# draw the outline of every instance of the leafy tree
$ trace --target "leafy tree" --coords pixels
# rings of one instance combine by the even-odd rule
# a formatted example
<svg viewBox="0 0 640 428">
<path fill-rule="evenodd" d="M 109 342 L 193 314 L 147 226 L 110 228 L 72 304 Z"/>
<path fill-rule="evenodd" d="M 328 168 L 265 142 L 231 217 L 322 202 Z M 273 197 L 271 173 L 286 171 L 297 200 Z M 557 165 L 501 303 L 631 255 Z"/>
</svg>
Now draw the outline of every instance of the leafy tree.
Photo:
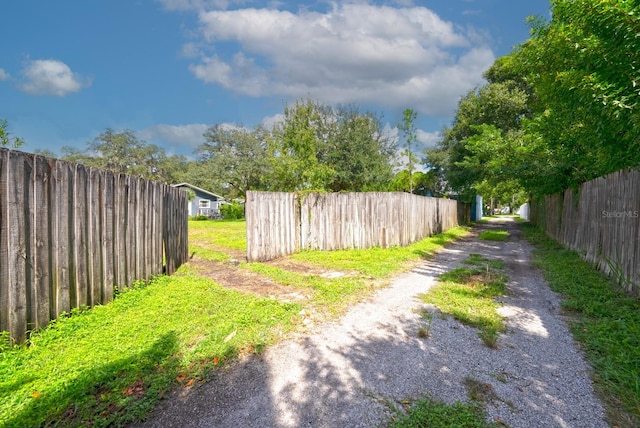
<svg viewBox="0 0 640 428">
<path fill-rule="evenodd" d="M 370 112 L 362 113 L 354 106 L 343 106 L 331 111 L 332 117 L 329 137 L 326 143 L 328 150 L 326 162 L 334 172 L 327 184 L 326 189 L 333 192 L 348 191 L 373 191 L 385 189 L 392 178 L 396 149 L 396 141 L 384 133 L 380 119 Z"/>
<path fill-rule="evenodd" d="M 270 160 L 273 169 L 272 186 L 281 191 L 289 191 L 313 189 L 318 190 L 325 190 L 327 182 L 333 179 L 335 172 L 326 162 L 329 152 L 327 141 L 329 133 L 330 108 L 309 100 L 300 100 L 292 107 L 286 106 L 284 112 L 284 121 L 274 127 L 268 141 Z"/>
<path fill-rule="evenodd" d="M 270 166 L 267 156 L 266 140 L 267 132 L 265 128 L 260 126 L 252 130 L 241 127 L 232 127 L 217 124 L 211 127 L 204 134 L 206 141 L 195 151 L 199 155 L 200 167 L 198 172 L 210 177 L 211 184 L 203 187 L 213 189 L 232 197 L 244 197 L 247 190 L 259 190 L 265 188 Z M 192 184 L 197 180 L 191 180 Z"/>
<path fill-rule="evenodd" d="M 528 139 L 536 143 L 537 156 L 546 158 L 553 166 L 545 171 L 545 179 L 538 183 L 531 190 L 538 193 L 551 193 L 625 167 L 633 167 L 640 164 L 640 117 L 637 112 L 640 107 L 640 58 L 635 53 L 640 50 L 640 8 L 635 0 L 596 1 L 588 0 L 552 0 L 553 17 L 550 22 L 532 18 L 532 38 L 509 55 L 510 68 L 529 82 L 539 99 L 535 118 L 525 124 Z"/>
<path fill-rule="evenodd" d="M 206 161 L 192 160 L 185 163 L 184 167 L 181 171 L 177 171 L 174 175 L 174 182 L 179 183 L 186 182 L 196 186 L 221 195 L 226 195 L 228 189 L 228 185 L 223 184 L 219 177 L 211 172 L 210 164 L 214 161 Z"/>
<path fill-rule="evenodd" d="M 285 107 L 285 120 L 276 126 L 267 140 L 272 172 L 270 186 L 273 190 L 288 191 L 304 190 L 351 191 L 378 190 L 386 187 L 391 179 L 396 142 L 385 136 L 379 119 L 371 113 L 360 113 L 356 107 L 348 106 L 334 108 L 309 100 L 300 100 L 292 107 Z"/>
<path fill-rule="evenodd" d="M 222 216 L 225 220 L 233 220 L 240 219 L 244 218 L 245 214 L 244 209 L 244 205 L 234 201 L 233 203 L 225 204 L 220 207 L 220 211 Z"/>
<path fill-rule="evenodd" d="M 519 161 L 517 148 L 520 141 L 520 131 L 523 120 L 532 115 L 530 104 L 530 91 L 520 82 L 512 80 L 501 63 L 497 63 L 484 76 L 496 80 L 469 92 L 460 102 L 451 126 L 443 130 L 443 138 L 438 147 L 425 152 L 425 164 L 443 174 L 446 181 L 452 190 L 462 195 L 462 199 L 469 199 L 474 194 L 478 192 L 477 185 L 484 182 L 495 185 L 502 180 L 511 180 L 518 171 L 516 167 Z"/>
<path fill-rule="evenodd" d="M 397 127 L 403 132 L 405 139 L 405 149 L 403 153 L 408 159 L 408 176 L 409 180 L 408 187 L 409 193 L 414 193 L 413 178 L 414 166 L 416 159 L 413 153 L 413 146 L 417 140 L 415 121 L 417 117 L 417 113 L 411 109 L 405 109 L 403 113 L 403 122 Z"/>
<path fill-rule="evenodd" d="M 411 179 L 413 183 L 413 193 L 418 195 L 427 196 L 440 196 L 444 193 L 442 188 L 440 185 L 440 180 L 436 170 L 433 169 L 426 172 L 417 171 L 413 173 Z M 409 175 L 409 170 L 405 169 L 398 172 L 390 184 L 388 190 L 393 191 L 406 191 L 409 187 L 410 176 Z"/>
<path fill-rule="evenodd" d="M 18 137 L 14 136 L 8 130 L 8 121 L 5 119 L 0 119 L 0 146 L 10 148 L 19 148 L 24 144 L 24 140 Z"/>
<path fill-rule="evenodd" d="M 181 156 L 167 156 L 164 150 L 156 145 L 150 144 L 138 139 L 132 131 L 128 130 L 121 132 L 116 132 L 111 129 L 107 129 L 92 141 L 88 142 L 86 150 L 81 150 L 68 146 L 62 147 L 63 159 L 119 173 L 133 175 L 168 183 L 173 182 L 176 171 L 182 168 L 187 160 Z"/>
</svg>

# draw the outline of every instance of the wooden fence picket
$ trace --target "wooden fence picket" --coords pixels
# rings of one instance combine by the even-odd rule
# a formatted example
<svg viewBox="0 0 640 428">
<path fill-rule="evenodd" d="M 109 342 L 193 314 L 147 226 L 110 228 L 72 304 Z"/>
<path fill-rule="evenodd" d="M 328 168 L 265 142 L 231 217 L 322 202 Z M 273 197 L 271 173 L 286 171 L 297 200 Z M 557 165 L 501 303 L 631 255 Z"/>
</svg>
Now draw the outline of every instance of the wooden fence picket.
<svg viewBox="0 0 640 428">
<path fill-rule="evenodd" d="M 587 260 L 592 262 L 605 272 L 612 274 L 631 292 L 640 293 L 640 170 L 621 170 L 582 184 L 576 189 L 570 189 L 531 201 L 531 221 L 544 229 L 547 234 L 569 248 L 577 251 Z"/>
<path fill-rule="evenodd" d="M 458 210 L 468 210 L 465 206 L 453 200 L 423 197 L 400 192 L 329 193 L 325 194 L 313 193 L 302 195 L 287 193 L 249 191 L 246 200 L 247 238 L 247 260 L 252 261 L 263 261 L 294 253 L 302 249 L 325 250 L 397 246 L 405 246 L 423 238 L 458 225 L 458 218 L 468 218 L 467 214 L 460 214 Z"/>
<path fill-rule="evenodd" d="M 75 308 L 106 303 L 113 299 L 115 288 L 127 288 L 136 280 L 146 280 L 162 272 L 164 259 L 171 262 L 171 274 L 188 258 L 187 219 L 187 192 L 163 184 L 31 154 L 0 148 L 0 331 L 8 331 L 13 342 L 23 342 L 30 331 L 46 326 L 49 321 Z"/>
</svg>

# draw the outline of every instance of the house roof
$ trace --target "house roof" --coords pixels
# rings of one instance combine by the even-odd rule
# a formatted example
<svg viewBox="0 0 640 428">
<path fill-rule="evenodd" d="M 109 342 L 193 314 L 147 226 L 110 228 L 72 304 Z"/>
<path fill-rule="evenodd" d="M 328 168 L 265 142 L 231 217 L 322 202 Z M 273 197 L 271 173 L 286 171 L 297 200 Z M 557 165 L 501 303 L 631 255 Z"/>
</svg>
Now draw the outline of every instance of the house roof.
<svg viewBox="0 0 640 428">
<path fill-rule="evenodd" d="M 224 197 L 211 192 L 193 185 L 185 182 L 186 183 L 172 184 L 171 186 L 176 188 L 185 187 L 191 188 L 192 190 L 201 192 L 214 197 L 219 200 L 223 200 L 225 199 Z"/>
</svg>

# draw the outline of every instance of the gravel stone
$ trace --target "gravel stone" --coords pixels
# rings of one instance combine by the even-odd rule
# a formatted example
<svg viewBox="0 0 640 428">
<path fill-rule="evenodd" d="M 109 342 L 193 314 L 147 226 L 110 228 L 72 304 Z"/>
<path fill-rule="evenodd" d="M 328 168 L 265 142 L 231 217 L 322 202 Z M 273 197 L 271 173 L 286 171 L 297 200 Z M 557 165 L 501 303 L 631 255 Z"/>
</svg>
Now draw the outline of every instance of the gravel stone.
<svg viewBox="0 0 640 428">
<path fill-rule="evenodd" d="M 449 403 L 469 400 L 464 381 L 471 379 L 485 385 L 491 392 L 484 404 L 490 422 L 502 422 L 510 427 L 607 427 L 603 407 L 595 395 L 589 375 L 591 370 L 570 333 L 557 296 L 549 288 L 540 271 L 531 265 L 531 245 L 522 238 L 517 223 L 507 217 L 476 227 L 474 235 L 455 242 L 417 268 L 396 278 L 389 287 L 379 290 L 374 296 L 355 306 L 343 317 L 330 323 L 314 324 L 313 331 L 275 345 L 259 356 L 252 356 L 216 373 L 211 380 L 187 393 L 177 391 L 163 401 L 142 427 L 383 427 L 393 414 L 392 408 L 401 408 L 405 401 L 427 396 Z M 477 335 L 478 331 L 449 317 L 434 315 L 429 338 L 419 338 L 418 331 L 421 325 L 419 310 L 427 306 L 417 298 L 435 283 L 437 275 L 457 267 L 471 253 L 503 261 L 508 278 L 507 295 L 501 298 L 501 314 L 506 317 L 507 331 L 499 337 L 497 350 L 488 348 Z M 477 240 L 477 232 L 485 229 L 507 229 L 511 235 L 505 243 Z"/>
</svg>

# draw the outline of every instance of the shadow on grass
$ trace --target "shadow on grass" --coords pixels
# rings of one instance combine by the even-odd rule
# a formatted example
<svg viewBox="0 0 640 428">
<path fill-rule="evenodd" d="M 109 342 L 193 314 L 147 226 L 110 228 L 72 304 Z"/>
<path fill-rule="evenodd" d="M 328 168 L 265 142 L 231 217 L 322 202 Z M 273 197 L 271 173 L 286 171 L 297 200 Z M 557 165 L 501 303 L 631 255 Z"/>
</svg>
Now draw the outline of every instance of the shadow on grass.
<svg viewBox="0 0 640 428">
<path fill-rule="evenodd" d="M 152 409 L 158 399 L 170 385 L 173 378 L 161 373 L 176 370 L 177 364 L 174 355 L 178 349 L 176 335 L 172 332 L 164 335 L 144 352 L 99 366 L 88 367 L 70 381 L 63 385 L 54 385 L 43 391 L 33 391 L 31 403 L 9 420 L 0 425 L 9 427 L 54 426 L 120 426 L 129 421 L 135 420 Z M 166 382 L 151 381 L 156 376 L 163 376 Z M 83 402 L 82 406 L 77 406 L 78 402 Z"/>
<path fill-rule="evenodd" d="M 358 314 L 351 329 L 329 324 L 321 333 L 285 343 L 261 356 L 249 359 L 218 373 L 212 380 L 186 397 L 167 402 L 165 408 L 141 426 L 152 427 L 185 427 L 213 426 L 220 427 L 315 426 L 384 426 L 403 413 L 415 400 L 427 397 L 453 404 L 457 401 L 468 401 L 468 389 L 464 379 L 475 377 L 495 390 L 496 401 L 485 405 L 507 422 L 511 414 L 517 422 L 523 423 L 522 414 L 530 426 L 589 425 L 593 416 L 583 410 L 594 404 L 583 398 L 584 392 L 590 385 L 587 377 L 576 379 L 573 373 L 562 373 L 559 361 L 571 366 L 560 347 L 553 346 L 537 358 L 531 358 L 531 350 L 515 347 L 493 350 L 479 344 L 475 329 L 463 327 L 451 319 L 435 318 L 429 339 L 419 339 L 420 314 L 414 313 L 380 322 L 378 317 L 365 311 Z M 549 380 L 540 367 L 557 370 L 560 377 Z M 568 379 L 585 387 L 573 390 L 563 388 Z M 453 420 L 442 420 L 442 427 L 452 426 Z M 481 420 L 477 426 L 487 426 L 491 423 Z M 496 380 L 496 372 L 503 376 L 504 380 Z M 508 404 L 513 396 L 519 399 L 513 404 Z M 551 314 L 543 314 L 545 322 Z M 466 422 L 462 426 L 476 426 Z"/>
</svg>

